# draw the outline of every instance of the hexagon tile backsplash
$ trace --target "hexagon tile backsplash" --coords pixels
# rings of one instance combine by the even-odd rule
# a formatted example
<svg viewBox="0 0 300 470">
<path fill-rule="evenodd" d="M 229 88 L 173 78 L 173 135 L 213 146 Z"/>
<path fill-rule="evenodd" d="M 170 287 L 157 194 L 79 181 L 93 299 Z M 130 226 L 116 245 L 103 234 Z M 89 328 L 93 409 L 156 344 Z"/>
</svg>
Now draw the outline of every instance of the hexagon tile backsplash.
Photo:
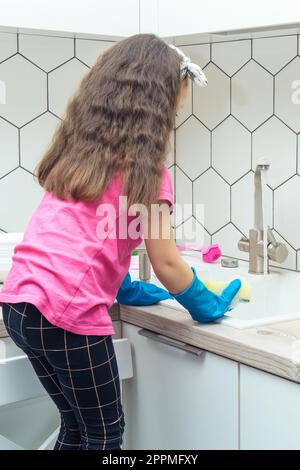
<svg viewBox="0 0 300 470">
<path fill-rule="evenodd" d="M 300 43 L 298 35 L 282 36 L 218 42 L 211 44 L 178 45 L 191 59 L 203 68 L 208 78 L 208 87 L 200 88 L 192 84 L 184 107 L 178 114 L 172 136 L 172 148 L 168 156 L 168 166 L 173 178 L 176 203 L 187 205 L 183 213 L 175 207 L 173 222 L 177 239 L 182 241 L 182 229 L 201 235 L 204 227 L 204 244 L 219 243 L 225 255 L 243 259 L 244 254 L 237 250 L 237 242 L 253 224 L 253 179 L 256 162 L 263 156 L 271 162 L 268 180 L 268 201 L 272 211 L 272 223 L 278 239 L 288 245 L 290 254 L 283 266 L 288 269 L 300 270 L 300 211 L 297 206 L 300 199 L 299 155 L 300 133 Z M 19 231 L 24 229 L 31 214 L 43 195 L 32 174 L 34 167 L 49 143 L 56 126 L 61 119 L 68 100 L 75 90 L 83 76 L 101 52 L 113 43 L 108 41 L 25 34 L 0 33 L 0 84 L 5 82 L 6 104 L 1 101 L 3 91 L 0 86 L 0 231 Z M 198 217 L 197 204 L 204 204 L 204 219 Z"/>
<path fill-rule="evenodd" d="M 0 33 L 0 84 L 5 82 L 5 101 L 0 93 L 0 231 L 8 232 L 23 231 L 31 214 L 43 196 L 43 191 L 33 178 L 33 170 L 49 143 L 56 127 L 61 119 L 68 100 L 74 92 L 83 76 L 89 69 L 101 52 L 112 45 L 111 41 L 76 39 L 66 37 L 26 34 Z"/>
<path fill-rule="evenodd" d="M 268 174 L 268 192 L 267 196 L 271 222 L 278 240 L 287 243 L 290 255 L 282 266 L 287 269 L 300 270 L 300 210 L 297 205 L 300 198 L 299 155 L 300 133 L 300 44 L 298 35 L 246 39 L 206 44 L 178 45 L 191 59 L 202 67 L 208 79 L 208 86 L 202 89 L 193 83 L 184 108 L 177 118 L 174 136 L 174 164 L 173 168 L 176 202 L 190 204 L 192 209 L 183 216 L 175 216 L 176 230 L 185 224 L 193 225 L 199 222 L 195 210 L 197 204 L 204 204 L 204 216 L 205 242 L 219 243 L 225 255 L 244 259 L 248 257 L 237 249 L 237 242 L 253 225 L 254 185 L 254 172 L 257 161 L 261 158 L 267 158 L 271 165 Z"/>
</svg>

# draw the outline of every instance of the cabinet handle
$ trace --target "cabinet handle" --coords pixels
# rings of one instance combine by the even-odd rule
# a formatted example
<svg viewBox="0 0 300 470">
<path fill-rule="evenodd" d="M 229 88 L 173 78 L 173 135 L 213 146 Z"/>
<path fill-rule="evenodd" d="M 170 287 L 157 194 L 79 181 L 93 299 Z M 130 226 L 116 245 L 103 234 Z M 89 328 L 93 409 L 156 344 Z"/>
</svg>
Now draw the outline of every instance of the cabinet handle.
<svg viewBox="0 0 300 470">
<path fill-rule="evenodd" d="M 145 329 L 139 329 L 138 334 L 145 337 L 153 340 L 185 351 L 194 354 L 198 356 L 201 356 L 204 352 L 205 351 L 201 349 L 176 340 L 162 335 L 158 333 Z"/>
</svg>

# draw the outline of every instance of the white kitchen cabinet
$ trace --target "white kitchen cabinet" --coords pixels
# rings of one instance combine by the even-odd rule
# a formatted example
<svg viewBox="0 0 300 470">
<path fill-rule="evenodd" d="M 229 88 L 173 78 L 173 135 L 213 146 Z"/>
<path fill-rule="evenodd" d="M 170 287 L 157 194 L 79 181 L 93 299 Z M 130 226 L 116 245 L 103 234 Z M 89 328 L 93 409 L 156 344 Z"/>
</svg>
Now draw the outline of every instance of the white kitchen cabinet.
<svg viewBox="0 0 300 470">
<path fill-rule="evenodd" d="M 123 401 L 125 417 L 124 449 L 238 449 L 238 364 L 225 358 L 191 347 L 189 352 L 178 348 L 184 344 L 176 341 L 173 345 L 161 343 L 164 337 L 127 323 L 122 323 L 123 335 L 131 342 L 133 359 L 133 378 L 123 384 Z M 149 333 L 150 337 L 140 335 Z"/>
<path fill-rule="evenodd" d="M 196 0 L 155 0 L 151 1 L 153 12 L 152 18 L 156 18 L 157 26 L 156 30 L 160 36 L 172 36 L 211 32 L 218 32 L 228 30 L 251 29 L 300 23 L 300 2 L 295 0 L 286 0 L 283 5 L 282 2 L 270 2 L 270 0 L 254 0 L 246 2 L 239 0 L 212 0 L 208 2 Z M 143 10 L 147 16 L 151 18 L 148 5 L 149 0 L 142 0 L 141 7 L 141 32 L 145 32 L 149 26 L 149 22 L 144 17 Z M 143 9 L 143 2 L 146 4 Z"/>
<path fill-rule="evenodd" d="M 72 33 L 97 34 L 113 36 L 129 36 L 139 32 L 139 0 L 84 0 L 52 0 L 47 2 L 39 0 L 0 0 L 1 13 L 0 20 L 0 27 L 16 27 L 68 32 Z"/>
<path fill-rule="evenodd" d="M 295 383 L 256 369 L 241 364 L 240 369 L 240 445 L 241 449 L 271 449 L 275 450 L 288 449 L 300 449 L 300 384 Z"/>
</svg>

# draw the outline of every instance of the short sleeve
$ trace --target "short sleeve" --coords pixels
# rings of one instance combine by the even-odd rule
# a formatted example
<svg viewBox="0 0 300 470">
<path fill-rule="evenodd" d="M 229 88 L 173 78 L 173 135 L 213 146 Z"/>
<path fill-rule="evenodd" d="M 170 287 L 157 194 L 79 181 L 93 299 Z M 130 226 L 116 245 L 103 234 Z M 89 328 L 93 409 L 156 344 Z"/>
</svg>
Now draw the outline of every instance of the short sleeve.
<svg viewBox="0 0 300 470">
<path fill-rule="evenodd" d="M 161 185 L 158 200 L 166 200 L 169 202 L 170 206 L 170 213 L 174 212 L 173 211 L 174 201 L 174 194 L 173 189 L 172 178 L 170 173 L 167 167 L 164 164 L 162 177 L 161 181 Z"/>
</svg>

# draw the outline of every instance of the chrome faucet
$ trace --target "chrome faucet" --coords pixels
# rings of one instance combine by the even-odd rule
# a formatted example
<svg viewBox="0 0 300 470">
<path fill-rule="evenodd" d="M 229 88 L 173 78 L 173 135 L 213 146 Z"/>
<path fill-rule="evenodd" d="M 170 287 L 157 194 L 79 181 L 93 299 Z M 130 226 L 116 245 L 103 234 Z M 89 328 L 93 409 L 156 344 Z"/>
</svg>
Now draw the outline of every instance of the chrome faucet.
<svg viewBox="0 0 300 470">
<path fill-rule="evenodd" d="M 277 241 L 271 228 L 265 224 L 266 214 L 264 214 L 263 199 L 263 194 L 265 197 L 266 186 L 265 181 L 262 180 L 262 172 L 266 172 L 270 167 L 269 163 L 263 161 L 256 166 L 254 178 L 254 228 L 249 229 L 249 238 L 242 237 L 238 243 L 238 247 L 240 251 L 249 252 L 249 273 L 256 274 L 265 274 L 269 272 L 269 260 L 281 263 L 285 261 L 288 255 L 288 250 L 285 244 Z"/>
<path fill-rule="evenodd" d="M 145 281 L 147 281 L 151 279 L 151 265 L 144 242 L 144 241 L 134 250 L 138 252 L 139 260 L 139 279 Z"/>
</svg>

